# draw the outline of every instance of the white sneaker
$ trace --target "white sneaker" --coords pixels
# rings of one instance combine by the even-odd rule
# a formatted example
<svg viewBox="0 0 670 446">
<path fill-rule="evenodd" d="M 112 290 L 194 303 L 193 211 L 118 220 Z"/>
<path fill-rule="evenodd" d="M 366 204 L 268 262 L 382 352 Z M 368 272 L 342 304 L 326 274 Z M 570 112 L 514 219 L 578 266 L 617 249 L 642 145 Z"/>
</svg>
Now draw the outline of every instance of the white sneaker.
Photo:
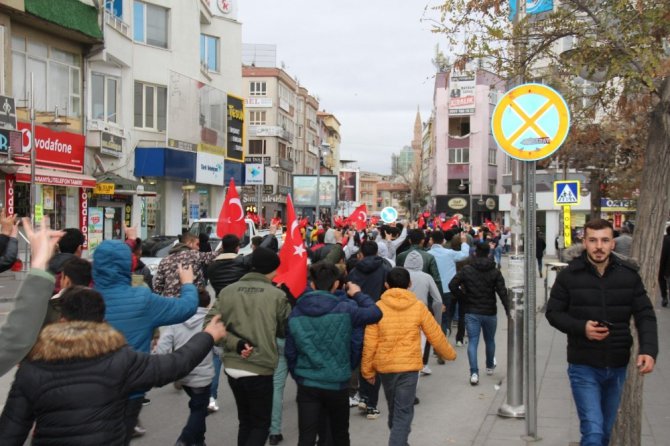
<svg viewBox="0 0 670 446">
<path fill-rule="evenodd" d="M 432 370 L 430 369 L 428 365 L 425 365 L 421 371 L 420 370 L 421 375 L 430 375 L 432 374 Z"/>
<path fill-rule="evenodd" d="M 472 373 L 470 379 L 470 384 L 473 386 L 477 385 L 479 381 L 479 378 L 477 373 Z"/>
<path fill-rule="evenodd" d="M 212 397 L 211 396 L 209 400 L 208 411 L 211 412 L 215 412 L 219 411 L 219 407 L 217 401 L 217 400 Z"/>
<path fill-rule="evenodd" d="M 350 408 L 352 407 L 356 407 L 358 406 L 360 401 L 359 398 L 358 393 L 353 396 L 354 397 L 349 397 L 349 404 Z"/>
<path fill-rule="evenodd" d="M 489 376 L 493 375 L 494 371 L 494 368 L 487 368 L 486 370 L 486 374 Z"/>
<path fill-rule="evenodd" d="M 456 343 L 456 347 L 463 347 L 464 345 L 462 341 L 457 341 Z"/>
</svg>

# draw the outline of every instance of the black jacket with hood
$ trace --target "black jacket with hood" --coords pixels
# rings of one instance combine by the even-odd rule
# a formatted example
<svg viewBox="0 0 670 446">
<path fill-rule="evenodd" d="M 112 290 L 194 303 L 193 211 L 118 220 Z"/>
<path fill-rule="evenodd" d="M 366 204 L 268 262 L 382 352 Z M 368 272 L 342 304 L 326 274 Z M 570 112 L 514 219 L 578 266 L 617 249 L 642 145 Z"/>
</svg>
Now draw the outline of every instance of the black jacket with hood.
<svg viewBox="0 0 670 446">
<path fill-rule="evenodd" d="M 124 410 L 130 392 L 166 384 L 185 376 L 207 356 L 213 345 L 213 338 L 207 333 L 198 333 L 186 344 L 172 354 L 152 355 L 137 352 L 127 345 L 123 335 L 105 323 L 74 321 L 51 324 L 44 328 L 30 353 L 17 372 L 0 419 L 0 437 L 3 446 L 22 446 L 35 422 L 35 428 L 32 438 L 32 445 L 123 445 L 125 435 Z"/>
<path fill-rule="evenodd" d="M 634 265 L 614 255 L 610 256 L 609 263 L 601 277 L 584 252 L 558 274 L 547 305 L 546 316 L 551 325 L 568 335 L 567 359 L 570 364 L 588 365 L 594 367 L 622 367 L 628 364 L 632 338 L 629 327 L 631 315 L 634 319 L 639 337 L 639 353 L 649 355 L 655 358 L 658 352 L 656 316 L 641 279 Z M 586 338 L 585 327 L 588 320 L 611 322 L 610 333 L 603 341 L 593 341 Z"/>
<path fill-rule="evenodd" d="M 391 270 L 390 264 L 383 258 L 377 255 L 373 255 L 365 257 L 358 262 L 348 275 L 347 280 L 352 282 L 358 285 L 363 293 L 371 297 L 375 302 L 378 301 L 385 290 L 385 282 L 387 273 Z"/>
<path fill-rule="evenodd" d="M 450 291 L 459 298 L 459 302 L 465 302 L 465 312 L 483 315 L 497 315 L 497 306 L 495 294 L 497 293 L 507 314 L 509 310 L 507 291 L 502 273 L 496 267 L 495 262 L 489 258 L 475 257 L 472 261 L 456 274 L 449 284 Z"/>
</svg>

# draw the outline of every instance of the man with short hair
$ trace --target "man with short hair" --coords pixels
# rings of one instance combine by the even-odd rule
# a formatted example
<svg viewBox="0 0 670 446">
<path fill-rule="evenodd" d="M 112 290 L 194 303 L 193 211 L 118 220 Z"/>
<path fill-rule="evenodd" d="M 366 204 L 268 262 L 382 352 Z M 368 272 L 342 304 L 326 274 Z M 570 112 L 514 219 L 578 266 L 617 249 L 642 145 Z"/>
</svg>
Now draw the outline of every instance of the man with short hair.
<svg viewBox="0 0 670 446">
<path fill-rule="evenodd" d="M 435 257 L 425 250 L 424 247 L 425 235 L 423 230 L 419 229 L 413 229 L 409 231 L 407 238 L 409 238 L 411 245 L 409 249 L 399 254 L 396 259 L 396 266 L 403 266 L 409 252 L 416 251 L 420 254 L 423 260 L 423 272 L 430 274 L 433 278 L 440 289 L 440 292 L 443 293 L 442 287 L 442 281 Z"/>
<path fill-rule="evenodd" d="M 83 245 L 85 241 L 83 233 L 77 228 L 66 228 L 63 235 L 58 243 L 59 252 L 55 254 L 49 262 L 48 269 L 50 273 L 55 275 L 55 284 L 53 294 L 57 294 L 62 287 L 61 285 L 62 269 L 65 262 L 75 257 L 81 257 Z"/>
<path fill-rule="evenodd" d="M 620 235 L 614 239 L 615 244 L 614 251 L 615 252 L 626 257 L 631 257 L 632 240 L 631 229 L 625 225 L 620 228 Z"/>
<path fill-rule="evenodd" d="M 611 253 L 615 246 L 612 224 L 602 218 L 586 222 L 583 242 L 584 252 L 559 273 L 552 288 L 546 311 L 546 317 L 550 324 L 568 335 L 567 358 L 569 364 L 568 374 L 580 422 L 581 445 L 607 445 L 616 416 L 625 380 L 632 342 L 630 320 L 632 315 L 638 332 L 639 352 L 636 362 L 639 374 L 647 374 L 653 371 L 658 350 L 657 327 L 655 312 L 636 267 Z"/>
</svg>

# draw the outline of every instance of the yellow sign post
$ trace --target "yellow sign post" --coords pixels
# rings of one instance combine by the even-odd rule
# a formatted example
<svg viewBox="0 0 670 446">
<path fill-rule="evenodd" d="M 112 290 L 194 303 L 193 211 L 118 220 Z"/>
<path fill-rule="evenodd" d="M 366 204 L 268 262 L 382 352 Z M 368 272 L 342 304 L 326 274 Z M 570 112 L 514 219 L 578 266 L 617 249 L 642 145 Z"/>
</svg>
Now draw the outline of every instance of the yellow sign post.
<svg viewBox="0 0 670 446">
<path fill-rule="evenodd" d="M 563 207 L 563 213 L 564 235 L 564 244 L 565 248 L 571 247 L 571 207 L 567 205 Z"/>
</svg>

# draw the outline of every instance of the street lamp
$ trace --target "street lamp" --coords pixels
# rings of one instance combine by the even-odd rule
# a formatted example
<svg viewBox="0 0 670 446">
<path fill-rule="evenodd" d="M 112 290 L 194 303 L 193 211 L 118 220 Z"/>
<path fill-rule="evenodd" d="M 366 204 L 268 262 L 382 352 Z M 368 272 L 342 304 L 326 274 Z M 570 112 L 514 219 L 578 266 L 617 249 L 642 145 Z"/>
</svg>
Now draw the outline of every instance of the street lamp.
<svg viewBox="0 0 670 446">
<path fill-rule="evenodd" d="M 326 143 L 322 143 L 319 151 L 317 167 L 317 176 L 316 189 L 317 197 L 316 195 L 315 222 L 320 219 L 320 197 L 321 193 L 320 188 L 320 176 L 321 166 L 323 162 L 324 157 L 329 149 L 330 149 L 330 145 Z"/>
</svg>

